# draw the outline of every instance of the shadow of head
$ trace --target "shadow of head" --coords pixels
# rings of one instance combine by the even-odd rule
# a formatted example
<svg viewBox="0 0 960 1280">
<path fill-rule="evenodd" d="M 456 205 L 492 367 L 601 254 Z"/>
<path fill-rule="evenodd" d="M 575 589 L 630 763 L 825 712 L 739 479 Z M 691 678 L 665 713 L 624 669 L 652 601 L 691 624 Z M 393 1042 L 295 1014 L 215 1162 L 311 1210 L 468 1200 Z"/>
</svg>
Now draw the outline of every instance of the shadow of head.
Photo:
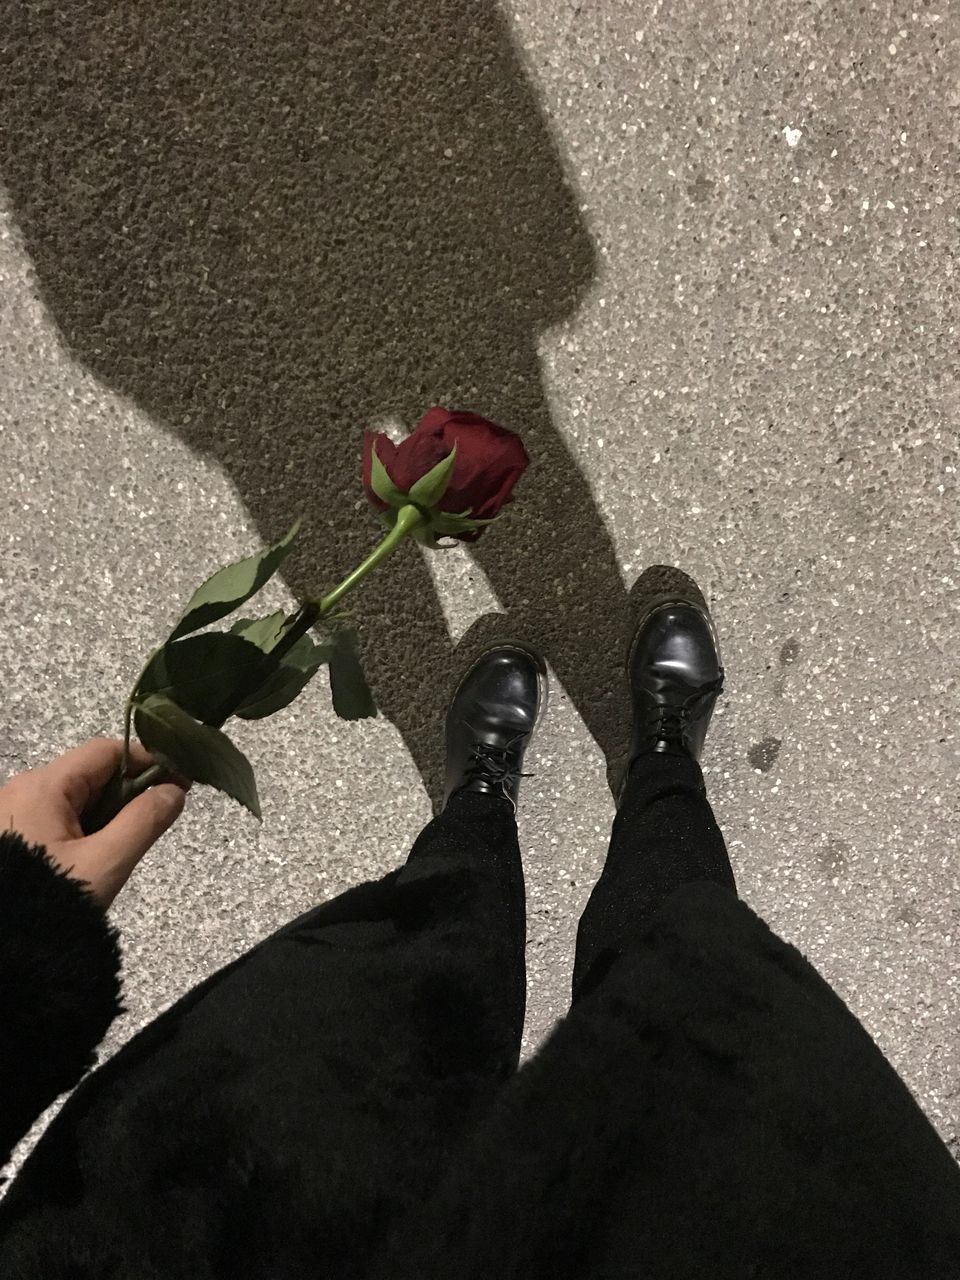
<svg viewBox="0 0 960 1280">
<path fill-rule="evenodd" d="M 413 6 L 382 0 L 252 3 L 223 7 L 172 0 L 142 6 L 89 0 L 65 6 L 42 2 L 16 11 L 4 38 L 2 170 L 46 300 L 72 351 L 111 386 L 132 397 L 191 444 L 228 463 L 275 439 L 278 459 L 302 436 L 322 438 L 329 453 L 321 487 L 354 479 L 361 426 L 380 415 L 416 416 L 435 388 L 454 385 L 466 396 L 496 370 L 507 376 L 542 328 L 570 313 L 592 274 L 593 256 L 558 157 L 504 21 L 493 0 L 429 0 Z"/>
<path fill-rule="evenodd" d="M 132 398 L 193 448 L 224 466 L 266 539 L 302 514 L 306 527 L 286 578 L 296 594 L 336 580 L 368 550 L 377 531 L 360 497 L 359 466 L 362 428 L 392 416 L 410 424 L 432 401 L 471 407 L 520 430 L 543 471 L 536 504 L 519 502 L 499 537 L 530 549 L 562 509 L 577 544 L 562 543 L 555 577 L 569 581 L 572 566 L 588 566 L 592 587 L 622 597 L 614 556 L 588 487 L 551 424 L 535 349 L 541 330 L 571 314 L 594 275 L 595 255 L 543 115 L 495 0 L 354 0 L 285 0 L 217 6 L 193 0 L 77 0 L 69 6 L 41 0 L 10 10 L 0 53 L 1 170 L 45 300 L 72 353 L 112 388 Z M 424 772 L 442 710 L 442 687 L 425 707 L 423 671 L 449 666 L 449 638 L 426 571 L 415 549 L 404 547 L 364 615 L 364 650 L 379 703 L 400 728 Z M 588 627 L 580 650 L 569 638 L 565 677 L 590 661 L 597 639 Z M 508 542 L 484 566 L 491 575 L 512 576 Z M 564 618 L 532 630 L 574 635 Z M 514 589 L 509 610 L 526 595 Z"/>
</svg>

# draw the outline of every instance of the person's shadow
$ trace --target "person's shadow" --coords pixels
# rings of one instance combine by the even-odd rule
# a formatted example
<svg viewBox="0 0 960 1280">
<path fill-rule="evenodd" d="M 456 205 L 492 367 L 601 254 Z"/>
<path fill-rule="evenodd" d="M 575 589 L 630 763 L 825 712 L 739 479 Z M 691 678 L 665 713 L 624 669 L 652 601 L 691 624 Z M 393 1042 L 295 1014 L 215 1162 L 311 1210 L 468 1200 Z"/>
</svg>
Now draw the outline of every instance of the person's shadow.
<svg viewBox="0 0 960 1280">
<path fill-rule="evenodd" d="M 197 0 L 75 0 L 9 6 L 0 55 L 1 170 L 46 302 L 73 355 L 229 474 L 266 540 L 278 536 L 298 513 L 306 522 L 286 580 L 296 596 L 333 583 L 358 562 L 381 534 L 359 487 L 362 430 L 391 418 L 411 426 L 432 403 L 475 410 L 520 432 L 533 460 L 507 516 L 472 550 L 508 616 L 472 630 L 456 659 L 421 551 L 411 544 L 354 597 L 365 663 L 380 708 L 400 730 L 435 803 L 440 789 L 442 715 L 453 682 L 474 643 L 506 633 L 540 645 L 615 771 L 625 738 L 622 662 L 627 600 L 609 536 L 583 476 L 550 419 L 537 347 L 542 331 L 572 314 L 593 279 L 596 254 L 506 22 L 494 0 L 242 0 L 226 7 Z"/>
</svg>

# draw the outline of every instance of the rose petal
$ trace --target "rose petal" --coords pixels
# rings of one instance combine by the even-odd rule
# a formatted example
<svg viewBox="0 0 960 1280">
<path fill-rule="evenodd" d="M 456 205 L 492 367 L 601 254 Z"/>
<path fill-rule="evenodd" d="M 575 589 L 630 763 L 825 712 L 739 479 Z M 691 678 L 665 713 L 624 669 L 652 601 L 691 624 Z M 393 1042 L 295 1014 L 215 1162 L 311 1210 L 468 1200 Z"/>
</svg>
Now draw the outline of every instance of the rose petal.
<svg viewBox="0 0 960 1280">
<path fill-rule="evenodd" d="M 433 406 L 424 414 L 415 428 L 413 435 L 422 430 L 432 430 L 436 428 L 445 426 L 453 415 L 451 411 L 441 406 Z"/>
<path fill-rule="evenodd" d="M 413 433 L 397 446 L 395 461 L 390 473 L 395 484 L 406 493 L 415 482 L 428 473 L 431 469 L 451 452 L 454 442 L 445 442 L 442 430 L 437 427 L 424 429 L 422 421 Z"/>
<path fill-rule="evenodd" d="M 459 513 L 469 509 L 477 518 L 489 518 L 495 515 L 510 498 L 513 488 L 530 461 L 520 438 L 513 432 L 481 419 L 479 424 L 449 424 L 444 433 L 450 445 L 455 438 L 458 443 L 457 461 L 451 481 L 438 506 L 440 510 Z"/>
<path fill-rule="evenodd" d="M 389 473 L 396 486 L 406 492 L 456 447 L 456 461 L 446 491 L 436 506 L 437 510 L 458 514 L 468 511 L 477 518 L 488 519 L 496 515 L 511 497 L 513 488 L 529 462 L 523 443 L 515 433 L 471 411 L 432 406 L 423 416 L 412 433 L 398 447 L 393 445 Z M 462 541 L 476 542 L 482 532 L 478 530 L 455 536 Z M 378 449 L 382 460 L 386 463 L 383 452 Z"/>
</svg>

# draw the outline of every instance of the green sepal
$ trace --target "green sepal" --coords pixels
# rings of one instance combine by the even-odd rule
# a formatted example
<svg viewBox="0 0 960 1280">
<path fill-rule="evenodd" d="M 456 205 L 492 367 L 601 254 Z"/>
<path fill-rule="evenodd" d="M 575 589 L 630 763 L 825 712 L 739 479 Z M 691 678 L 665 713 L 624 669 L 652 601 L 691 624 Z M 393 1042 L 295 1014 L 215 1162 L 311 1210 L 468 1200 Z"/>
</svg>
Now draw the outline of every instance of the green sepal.
<svg viewBox="0 0 960 1280">
<path fill-rule="evenodd" d="M 409 502 L 408 497 L 393 482 L 380 458 L 374 445 L 372 450 L 371 487 L 378 498 L 385 503 L 392 509 L 398 509 Z"/>
<path fill-rule="evenodd" d="M 432 510 L 443 497 L 449 485 L 455 464 L 457 451 L 456 443 L 451 452 L 411 486 L 407 501 L 422 509 Z"/>
</svg>

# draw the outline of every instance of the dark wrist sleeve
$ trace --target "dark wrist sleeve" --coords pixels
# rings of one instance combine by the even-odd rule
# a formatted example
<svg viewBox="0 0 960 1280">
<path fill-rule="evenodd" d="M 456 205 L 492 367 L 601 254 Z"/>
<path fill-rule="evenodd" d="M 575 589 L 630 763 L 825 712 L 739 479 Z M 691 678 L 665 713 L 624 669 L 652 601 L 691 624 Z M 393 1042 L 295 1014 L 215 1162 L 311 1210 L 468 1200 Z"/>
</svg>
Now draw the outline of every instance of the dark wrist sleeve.
<svg viewBox="0 0 960 1280">
<path fill-rule="evenodd" d="M 0 833 L 0 1167 L 6 1161 L 13 1146 L 48 1105 L 76 1083 L 95 1060 L 95 1050 L 114 1017 L 121 1011 L 119 975 L 120 958 L 117 934 L 83 883 L 60 871 L 41 846 L 31 846 L 15 832 Z"/>
</svg>

